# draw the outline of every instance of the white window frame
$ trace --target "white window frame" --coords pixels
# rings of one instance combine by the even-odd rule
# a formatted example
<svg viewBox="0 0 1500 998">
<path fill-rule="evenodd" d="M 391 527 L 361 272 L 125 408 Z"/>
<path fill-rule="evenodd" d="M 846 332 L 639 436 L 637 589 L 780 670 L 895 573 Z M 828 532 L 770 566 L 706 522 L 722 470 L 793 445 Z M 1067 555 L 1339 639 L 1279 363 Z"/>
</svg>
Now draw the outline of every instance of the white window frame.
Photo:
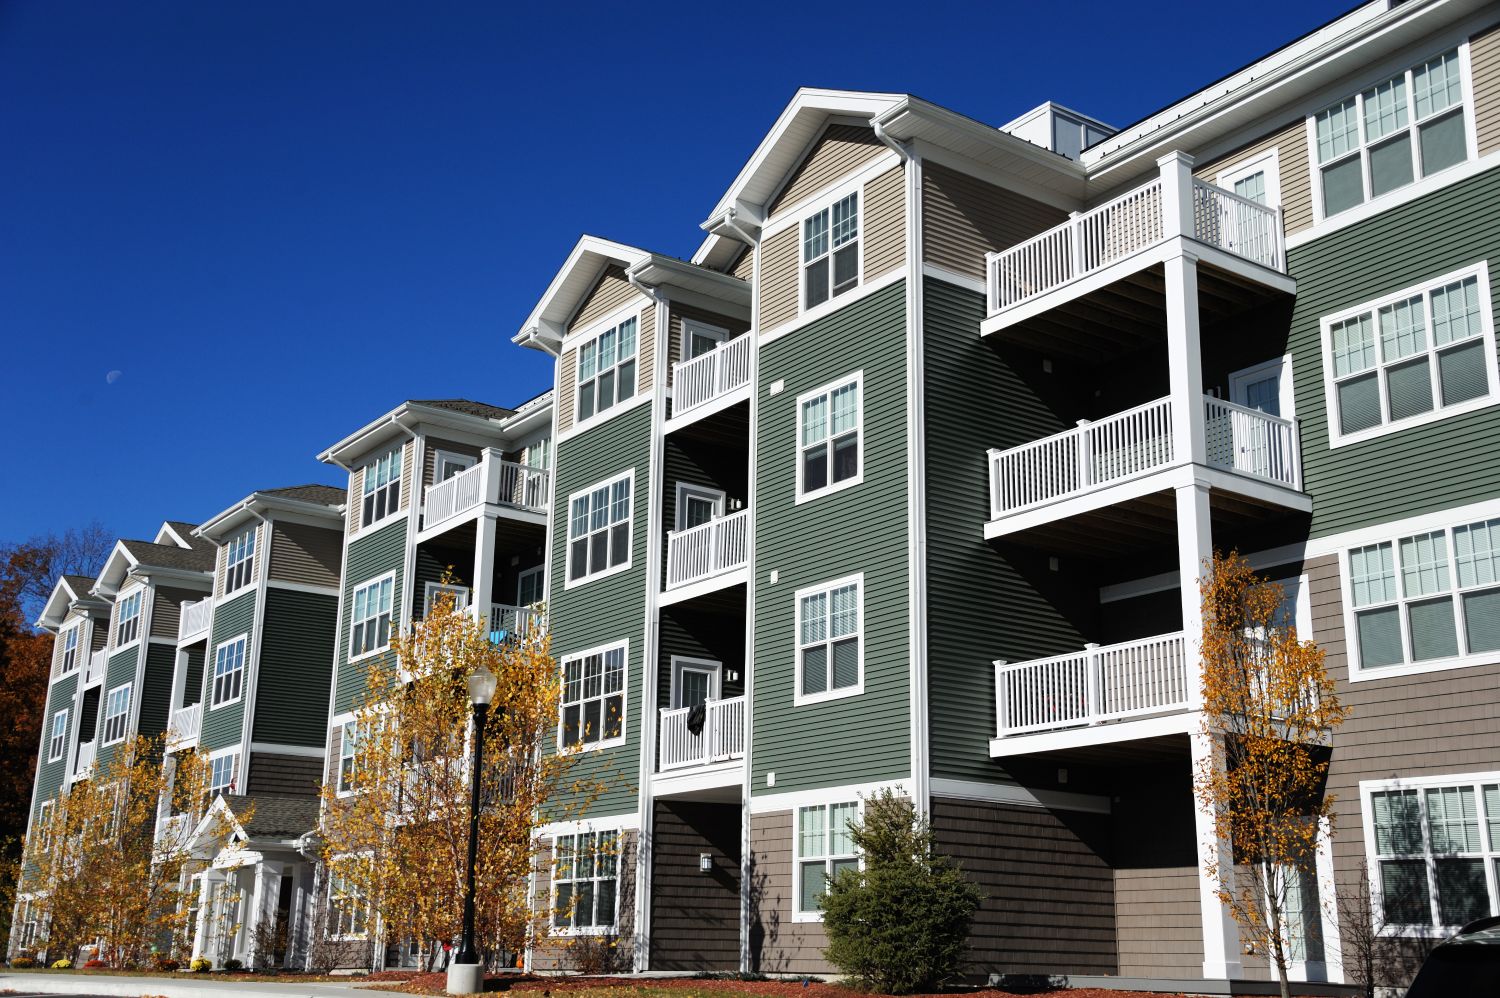
<svg viewBox="0 0 1500 998">
<path fill-rule="evenodd" d="M 550 902 L 552 911 L 550 933 L 561 936 L 606 934 L 615 931 L 619 920 L 619 908 L 623 879 L 621 857 L 623 850 L 624 830 L 616 827 L 600 827 L 587 826 L 554 835 L 549 842 L 551 850 L 549 872 Z M 614 918 L 607 924 L 597 922 L 589 925 L 572 924 L 564 926 L 555 924 L 559 909 L 557 901 L 559 883 L 574 883 L 590 882 L 593 886 L 592 897 L 597 898 L 598 882 L 610 879 L 614 880 Z M 584 834 L 593 838 L 593 874 L 588 877 L 558 878 L 558 842 L 564 839 L 575 840 Z M 614 836 L 615 854 L 610 857 L 613 868 L 613 877 L 598 876 L 599 851 L 597 845 L 599 836 Z"/>
<path fill-rule="evenodd" d="M 1278 209 L 1281 205 L 1281 191 L 1279 175 L 1279 149 L 1275 145 L 1268 149 L 1227 167 L 1219 172 L 1215 181 L 1216 186 L 1232 192 L 1235 183 L 1258 172 L 1264 172 L 1266 179 L 1265 186 L 1266 206 Z"/>
<path fill-rule="evenodd" d="M 722 698 L 723 663 L 721 661 L 687 656 L 671 655 L 670 660 L 670 678 L 669 701 L 673 709 L 680 709 L 678 698 L 681 687 L 680 677 L 684 670 L 696 671 L 710 673 L 708 700 L 718 700 Z"/>
<path fill-rule="evenodd" d="M 626 406 L 642 398 L 641 385 L 641 341 L 644 325 L 644 309 L 638 304 L 634 304 L 597 323 L 578 336 L 569 347 L 573 352 L 574 426 L 590 425 L 620 411 Z M 601 409 L 598 405 L 598 380 L 605 371 L 596 365 L 593 375 L 586 379 L 582 377 L 584 349 L 592 344 L 597 353 L 597 340 L 613 332 L 616 338 L 615 362 L 608 368 L 616 373 L 613 399 L 609 405 Z M 633 319 L 635 323 L 634 352 L 627 358 L 621 358 L 618 347 L 619 329 Z M 633 362 L 630 396 L 621 399 L 619 391 L 620 382 L 619 368 L 627 359 Z M 586 381 L 595 407 L 587 416 L 583 415 L 584 385 Z"/>
<path fill-rule="evenodd" d="M 240 774 L 240 755 L 236 747 L 213 752 L 209 757 L 209 775 L 208 792 L 210 800 L 221 794 L 232 793 L 236 790 Z M 228 783 L 219 783 L 220 771 L 225 765 L 228 770 Z M 229 760 L 226 764 L 223 760 Z"/>
<path fill-rule="evenodd" d="M 689 349 L 694 333 L 717 341 L 716 349 L 722 348 L 733 335 L 727 328 L 715 325 L 697 319 L 683 318 L 679 348 L 679 363 L 689 363 Z"/>
<path fill-rule="evenodd" d="M 101 704 L 101 716 L 99 736 L 101 747 L 123 742 L 129 734 L 133 683 L 127 682 L 108 690 Z M 113 703 L 118 693 L 123 696 L 122 709 L 117 712 L 113 710 Z M 119 732 L 112 737 L 110 732 L 111 724 L 118 719 Z"/>
<path fill-rule="evenodd" d="M 76 623 L 64 629 L 60 638 L 63 645 L 63 650 L 60 665 L 59 677 L 71 674 L 80 666 L 82 656 L 78 653 L 81 642 L 81 625 Z"/>
<path fill-rule="evenodd" d="M 1421 525 L 1373 538 L 1361 538 L 1359 543 L 1345 544 L 1338 553 L 1349 682 L 1376 680 L 1500 662 L 1500 650 L 1466 652 L 1467 638 L 1462 598 L 1466 594 L 1500 588 L 1500 581 L 1460 586 L 1455 530 L 1499 520 L 1500 516 L 1465 518 Z M 1445 597 L 1451 600 L 1458 655 L 1418 662 L 1411 660 L 1411 643 L 1407 610 L 1410 604 L 1436 601 Z M 1406 594 L 1400 551 L 1401 540 L 1441 532 L 1445 539 L 1448 586 L 1441 592 L 1410 596 Z M 1403 653 L 1403 663 L 1365 668 L 1361 660 L 1357 616 L 1360 611 L 1396 606 Z M 1355 550 L 1391 544 L 1394 587 L 1397 593 L 1395 600 L 1384 600 L 1356 607 L 1353 584 L 1352 555 Z"/>
<path fill-rule="evenodd" d="M 429 615 L 437 597 L 444 593 L 451 593 L 455 596 L 454 609 L 461 612 L 469 608 L 471 590 L 469 586 L 431 581 L 427 581 L 424 586 L 423 615 L 424 619 Z"/>
<path fill-rule="evenodd" d="M 1360 86 L 1345 88 L 1337 97 L 1323 102 L 1305 117 L 1305 127 L 1314 224 L 1353 217 L 1372 204 L 1397 203 L 1411 191 L 1470 165 L 1478 158 L 1474 103 L 1475 96 L 1468 39 L 1444 43 L 1416 60 L 1402 59 L 1400 63 L 1383 65 L 1381 72 L 1368 75 Z M 1463 161 L 1424 176 L 1421 171 L 1419 130 L 1414 107 L 1413 71 L 1446 54 L 1456 50 L 1462 95 L 1455 111 L 1451 106 L 1423 120 L 1430 121 L 1454 113 L 1463 121 L 1466 149 Z M 1398 77 L 1403 78 L 1407 96 L 1407 132 L 1411 138 L 1413 161 L 1412 181 L 1378 195 L 1372 195 L 1369 158 L 1370 149 L 1391 141 L 1399 129 L 1372 141 L 1365 138 L 1364 93 Z M 1362 190 L 1364 194 L 1362 201 L 1332 215 L 1325 214 L 1322 178 L 1325 163 L 1320 161 L 1317 140 L 1317 118 L 1321 114 L 1352 99 L 1359 143 L 1354 156 L 1360 160 Z M 1347 152 L 1331 159 L 1329 163 L 1346 159 L 1351 155 Z"/>
<path fill-rule="evenodd" d="M 116 606 L 115 623 L 112 636 L 114 641 L 113 649 L 118 650 L 132 646 L 141 639 L 141 618 L 143 611 L 145 588 L 138 587 L 117 597 Z M 122 637 L 128 626 L 130 633 L 129 638 Z M 129 617 L 125 616 L 127 608 L 133 611 Z"/>
<path fill-rule="evenodd" d="M 223 641 L 216 645 L 212 663 L 209 687 L 209 711 L 229 706 L 241 701 L 244 695 L 249 654 L 247 633 Z M 225 679 L 225 686 L 234 685 L 234 695 L 220 699 L 220 679 Z M 221 674 L 219 670 L 221 656 L 232 666 Z M 237 663 L 235 657 L 236 645 L 238 649 Z"/>
<path fill-rule="evenodd" d="M 337 872 L 340 864 L 359 860 L 363 854 L 352 854 L 335 858 L 330 864 L 330 874 L 328 882 L 328 900 L 329 916 L 325 930 L 325 937 L 331 941 L 357 941 L 369 939 L 370 923 L 374 916 L 371 904 L 362 891 L 350 890 L 349 895 L 356 899 L 354 905 L 356 912 L 360 906 L 359 901 L 364 900 L 362 926 L 359 931 L 342 931 L 343 909 L 334 901 L 334 895 L 340 884 L 348 884 L 348 880 Z M 351 913 L 350 928 L 354 927 L 354 920 Z"/>
<path fill-rule="evenodd" d="M 255 552 L 257 527 L 250 526 L 231 537 L 224 547 L 225 554 L 224 595 L 228 596 L 249 586 L 254 583 Z"/>
<path fill-rule="evenodd" d="M 1381 927 L 1381 935 L 1426 938 L 1446 938 L 1462 926 L 1440 926 L 1436 871 L 1436 857 L 1433 853 L 1427 807 L 1427 790 L 1468 787 L 1473 789 L 1481 844 L 1489 843 L 1477 853 L 1456 853 L 1452 858 L 1481 859 L 1485 870 L 1491 913 L 1500 912 L 1500 835 L 1491 836 L 1483 798 L 1483 785 L 1500 785 L 1500 771 L 1463 774 L 1407 777 L 1383 780 L 1361 781 L 1359 785 L 1362 824 L 1365 838 L 1365 855 L 1371 893 L 1377 910 L 1376 925 Z M 1389 791 L 1416 791 L 1420 810 L 1423 856 L 1407 853 L 1390 853 L 1388 858 L 1426 859 L 1431 922 L 1428 926 L 1380 925 L 1384 918 L 1379 856 L 1375 831 L 1373 795 Z"/>
<path fill-rule="evenodd" d="M 69 709 L 65 709 L 54 712 L 51 719 L 51 727 L 49 732 L 48 763 L 60 761 L 65 754 L 67 742 Z"/>
<path fill-rule="evenodd" d="M 434 453 L 433 476 L 433 484 L 437 484 L 447 480 L 444 476 L 445 466 L 451 465 L 456 466 L 454 476 L 475 466 L 479 459 L 473 455 L 464 454 L 453 451 L 435 448 Z"/>
<path fill-rule="evenodd" d="M 1325 402 L 1330 448 L 1342 447 L 1490 407 L 1500 401 L 1500 387 L 1497 383 L 1495 330 L 1487 260 L 1418 283 L 1351 308 L 1323 317 L 1320 326 Z M 1486 352 L 1487 393 L 1474 399 L 1444 407 L 1436 405 L 1440 399 L 1436 369 L 1437 346 L 1432 337 L 1431 293 L 1471 277 L 1477 278 L 1482 342 Z M 1389 404 L 1386 383 L 1386 369 L 1414 359 L 1418 354 L 1386 362 L 1380 355 L 1379 311 L 1384 307 L 1422 295 L 1427 345 L 1425 351 L 1434 385 L 1434 409 L 1393 422 L 1389 418 Z M 1334 370 L 1332 335 L 1333 327 L 1366 314 L 1370 314 L 1377 357 L 1374 368 L 1380 393 L 1382 423 L 1348 434 L 1341 433 L 1336 385 Z"/>
<path fill-rule="evenodd" d="M 634 467 L 624 472 L 600 481 L 569 495 L 565 514 L 567 518 L 567 541 L 564 550 L 565 589 L 630 570 L 633 560 L 634 508 Z M 622 481 L 627 483 L 627 493 L 629 497 L 629 507 L 624 521 L 627 525 L 627 548 L 624 561 L 616 565 L 609 565 L 595 572 L 588 572 L 576 577 L 572 577 L 572 545 L 580 537 L 574 535 L 573 509 L 575 501 L 582 497 L 590 499 L 589 518 L 591 522 L 594 510 L 592 503 L 592 495 L 601 490 L 607 490 L 611 518 L 602 529 L 607 536 L 612 534 L 615 523 L 613 519 L 613 486 Z M 588 538 L 599 531 L 590 527 L 581 537 Z"/>
<path fill-rule="evenodd" d="M 866 468 L 867 452 L 864 430 L 865 408 L 863 398 L 864 373 L 861 369 L 797 396 L 794 420 L 794 452 L 796 483 L 795 505 L 810 501 L 862 484 Z M 804 486 L 803 451 L 804 453 L 802 422 L 805 403 L 823 395 L 828 396 L 828 431 L 823 443 L 827 451 L 829 481 L 824 487 L 808 491 Z M 849 478 L 836 482 L 832 481 L 834 456 L 832 445 L 834 438 L 832 423 L 832 396 L 834 391 L 854 384 L 857 409 L 855 427 L 857 454 L 859 463 L 857 472 Z"/>
<path fill-rule="evenodd" d="M 348 661 L 352 663 L 389 651 L 391 635 L 396 627 L 398 606 L 397 591 L 395 584 L 395 572 L 391 571 L 353 587 L 350 596 L 350 626 L 348 640 Z M 385 643 L 370 650 L 354 653 L 354 635 L 355 627 L 362 623 L 378 622 L 381 615 L 379 611 L 373 615 L 355 619 L 354 614 L 356 595 L 360 592 L 379 587 L 389 581 L 391 585 L 391 606 L 387 612 L 390 618 L 387 626 Z"/>
<path fill-rule="evenodd" d="M 819 199 L 815 206 L 799 213 L 795 223 L 798 277 L 798 314 L 802 316 L 820 314 L 824 310 L 839 307 L 832 303 L 845 296 L 856 294 L 864 284 L 865 212 L 867 206 L 863 182 Z M 842 291 L 834 292 L 834 253 L 849 242 L 833 246 L 833 207 L 851 198 L 855 198 L 855 218 L 856 230 L 853 238 L 856 258 L 854 282 Z M 828 261 L 829 296 L 823 301 L 811 306 L 807 305 L 808 271 L 810 266 L 824 259 Z M 828 215 L 828 228 L 824 231 L 828 244 L 824 252 L 811 260 L 805 259 L 806 223 L 824 212 Z"/>
<path fill-rule="evenodd" d="M 1231 403 L 1245 405 L 1240 396 L 1240 389 L 1244 384 L 1259 380 L 1274 372 L 1279 372 L 1279 403 L 1281 408 L 1280 419 L 1296 420 L 1293 374 L 1293 356 L 1288 354 L 1234 371 L 1228 377 L 1228 391 Z"/>
<path fill-rule="evenodd" d="M 629 735 L 629 713 L 630 641 L 627 639 L 560 655 L 558 665 L 563 677 L 557 716 L 556 743 L 558 751 L 585 752 L 596 751 L 625 745 Z M 600 739 L 594 742 L 582 742 L 570 747 L 564 740 L 565 712 L 567 706 L 566 669 L 569 664 L 593 656 L 600 656 L 602 666 L 604 656 L 617 651 L 621 654 L 622 663 L 620 697 L 620 732 L 618 736 Z M 604 692 L 601 672 L 600 694 L 596 697 L 582 697 L 574 702 L 583 704 L 596 699 L 601 702 L 600 715 L 602 727 L 604 701 L 616 694 Z"/>
<path fill-rule="evenodd" d="M 529 606 L 546 602 L 546 582 L 545 563 L 521 570 L 517 573 L 515 586 L 517 606 Z M 533 577 L 539 579 L 538 590 L 541 594 L 541 598 L 531 604 L 522 603 L 522 593 L 525 580 Z"/>
<path fill-rule="evenodd" d="M 719 519 L 725 515 L 727 496 L 725 491 L 713 487 L 678 481 L 675 491 L 674 532 L 679 532 L 685 529 L 683 515 L 687 498 L 691 497 L 712 500 L 716 506 L 712 519 Z"/>
<path fill-rule="evenodd" d="M 866 617 L 863 599 L 865 594 L 864 576 L 862 572 L 801 588 L 794 595 L 794 706 L 801 706 L 861 695 L 865 687 Z M 811 694 L 803 694 L 803 649 L 820 643 L 829 648 L 828 667 L 832 668 L 832 637 L 826 635 L 822 642 L 802 643 L 802 606 L 804 598 L 821 594 L 829 597 L 828 610 L 830 622 L 832 613 L 831 592 L 851 585 L 855 586 L 858 622 L 853 635 L 858 643 L 858 681 L 853 685 Z M 841 635 L 846 640 L 850 635 Z"/>
<path fill-rule="evenodd" d="M 356 792 L 351 783 L 357 767 L 356 756 L 358 737 L 358 730 L 362 725 L 358 718 L 344 721 L 340 726 L 340 750 L 338 760 L 338 767 L 335 778 L 336 794 L 340 798 L 351 796 Z"/>
<path fill-rule="evenodd" d="M 857 798 L 853 800 L 833 800 L 798 806 L 792 812 L 793 864 L 793 882 L 790 900 L 791 914 L 793 922 L 823 922 L 823 911 L 801 911 L 803 864 L 821 858 L 824 863 L 825 878 L 834 861 L 856 859 L 860 870 L 864 870 L 864 858 L 860 852 L 834 854 L 826 851 L 822 857 L 805 857 L 802 852 L 801 819 L 803 810 L 822 809 L 825 813 L 825 850 L 827 838 L 832 835 L 832 809 L 836 806 L 855 805 L 855 820 L 862 820 L 864 813 L 864 798 Z"/>
<path fill-rule="evenodd" d="M 364 464 L 358 505 L 361 528 L 370 528 L 402 514 L 402 483 L 406 469 L 405 444 L 398 443 Z M 371 488 L 372 472 L 378 473 L 382 467 L 392 467 L 393 471 L 387 480 L 375 488 Z M 384 515 L 365 517 L 365 499 L 376 496 L 371 503 L 372 515 L 375 509 L 383 505 L 387 506 Z"/>
</svg>

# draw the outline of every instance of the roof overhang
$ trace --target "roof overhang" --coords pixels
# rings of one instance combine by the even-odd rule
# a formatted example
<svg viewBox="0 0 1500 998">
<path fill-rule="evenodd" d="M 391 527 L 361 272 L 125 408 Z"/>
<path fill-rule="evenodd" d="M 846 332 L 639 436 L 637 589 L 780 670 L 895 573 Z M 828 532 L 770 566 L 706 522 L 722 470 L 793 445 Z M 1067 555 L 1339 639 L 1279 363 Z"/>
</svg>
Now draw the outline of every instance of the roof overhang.
<svg viewBox="0 0 1500 998">
<path fill-rule="evenodd" d="M 130 553 L 123 540 L 117 540 L 96 580 L 92 594 L 112 598 L 120 589 L 140 562 Z"/>
<path fill-rule="evenodd" d="M 318 460 L 350 470 L 377 448 L 394 439 L 403 440 L 415 435 L 419 427 L 436 427 L 500 439 L 503 435 L 506 423 L 500 420 L 453 411 L 407 401 L 324 450 L 317 456 Z"/>
<path fill-rule="evenodd" d="M 200 525 L 195 532 L 197 536 L 218 543 L 242 528 L 274 513 L 287 514 L 290 519 L 315 523 L 326 522 L 331 528 L 342 524 L 344 505 L 332 506 L 321 503 L 293 499 L 256 492 Z"/>
<path fill-rule="evenodd" d="M 674 258 L 652 254 L 627 270 L 627 277 L 633 284 L 659 290 L 668 298 L 746 320 L 750 320 L 751 290 L 749 282 Z"/>
<path fill-rule="evenodd" d="M 212 572 L 171 566 L 153 565 L 143 562 L 130 552 L 124 539 L 115 544 L 91 592 L 94 596 L 113 599 L 128 582 L 134 579 L 179 584 L 189 588 L 198 588 L 210 583 Z"/>
<path fill-rule="evenodd" d="M 507 418 L 503 424 L 506 434 L 514 438 L 519 438 L 550 425 L 552 420 L 553 398 L 553 391 L 549 390 L 521 405 L 512 416 Z"/>
<path fill-rule="evenodd" d="M 170 521 L 164 521 L 153 540 L 155 544 L 172 544 L 190 550 L 192 546 L 190 539 L 186 536 Z"/>
<path fill-rule="evenodd" d="M 91 595 L 88 590 L 82 590 L 75 586 L 65 576 L 58 579 L 35 624 L 51 632 L 56 632 L 64 622 L 69 610 L 88 611 L 102 611 L 108 609 L 108 603 Z"/>
<path fill-rule="evenodd" d="M 579 240 L 518 333 L 512 337 L 512 342 L 554 354 L 558 352 L 569 322 L 606 268 L 613 265 L 628 269 L 651 255 L 645 250 L 585 234 Z"/>
</svg>

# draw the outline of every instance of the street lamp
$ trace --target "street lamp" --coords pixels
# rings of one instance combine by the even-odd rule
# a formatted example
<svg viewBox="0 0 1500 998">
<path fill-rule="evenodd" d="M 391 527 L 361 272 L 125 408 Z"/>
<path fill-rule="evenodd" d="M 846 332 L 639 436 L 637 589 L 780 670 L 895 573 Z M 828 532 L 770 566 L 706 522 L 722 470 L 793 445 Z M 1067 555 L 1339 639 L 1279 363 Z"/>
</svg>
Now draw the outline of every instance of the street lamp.
<svg viewBox="0 0 1500 998">
<path fill-rule="evenodd" d="M 468 855 L 461 945 L 447 971 L 447 991 L 451 994 L 471 994 L 483 991 L 483 969 L 475 945 L 475 900 L 477 849 L 479 828 L 481 777 L 485 727 L 488 711 L 496 689 L 496 677 L 483 664 L 466 681 L 474 720 L 474 744 L 471 763 L 471 789 Z"/>
</svg>

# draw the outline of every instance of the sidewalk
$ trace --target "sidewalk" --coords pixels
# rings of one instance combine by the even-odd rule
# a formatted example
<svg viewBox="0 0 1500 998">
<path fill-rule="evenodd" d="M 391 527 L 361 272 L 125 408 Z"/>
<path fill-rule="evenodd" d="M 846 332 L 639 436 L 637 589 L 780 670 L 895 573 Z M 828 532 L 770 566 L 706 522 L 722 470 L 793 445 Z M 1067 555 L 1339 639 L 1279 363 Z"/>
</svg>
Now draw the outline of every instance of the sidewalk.
<svg viewBox="0 0 1500 998">
<path fill-rule="evenodd" d="M 334 982 L 269 982 L 209 980 L 196 981 L 184 977 L 112 976 L 105 974 L 18 973 L 0 970 L 0 992 L 7 991 L 68 995 L 101 995 L 113 998 L 139 998 L 146 995 L 168 998 L 273 998 L 372 998 L 367 988 Z"/>
</svg>

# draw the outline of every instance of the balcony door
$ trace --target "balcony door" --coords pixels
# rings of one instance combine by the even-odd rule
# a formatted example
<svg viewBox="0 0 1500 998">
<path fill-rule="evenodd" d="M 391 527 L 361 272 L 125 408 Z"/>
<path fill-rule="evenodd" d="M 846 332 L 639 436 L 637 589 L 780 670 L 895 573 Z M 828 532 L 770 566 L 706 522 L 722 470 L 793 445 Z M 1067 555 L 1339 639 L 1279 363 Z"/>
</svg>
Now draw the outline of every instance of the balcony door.
<svg viewBox="0 0 1500 998">
<path fill-rule="evenodd" d="M 544 566 L 539 565 L 523 571 L 518 575 L 516 605 L 523 607 L 528 607 L 543 600 L 544 596 Z"/>
<path fill-rule="evenodd" d="M 453 602 L 453 610 L 460 611 L 466 610 L 469 604 L 470 590 L 467 586 L 455 585 L 429 581 L 425 584 L 424 601 L 424 618 L 429 615 L 436 602 L 442 595 L 447 594 L 451 595 Z"/>
<path fill-rule="evenodd" d="M 679 483 L 676 492 L 676 530 L 680 531 L 689 529 L 723 516 L 726 496 L 724 491 L 703 486 Z"/>
<path fill-rule="evenodd" d="M 1291 419 L 1294 411 L 1290 358 L 1284 356 L 1231 373 L 1228 379 L 1230 402 L 1274 416 Z M 1236 434 L 1233 427 L 1224 427 L 1223 437 L 1218 437 L 1211 426 L 1209 432 L 1211 444 L 1217 437 L 1225 447 L 1235 450 L 1233 455 L 1219 455 L 1230 458 L 1229 466 L 1255 475 L 1278 477 L 1277 473 L 1287 470 L 1277 467 L 1283 460 L 1283 451 L 1267 429 L 1253 426 L 1241 426 Z"/>
<path fill-rule="evenodd" d="M 473 456 L 440 450 L 435 450 L 434 480 L 440 483 L 477 464 L 477 458 Z"/>
<path fill-rule="evenodd" d="M 728 330 L 692 320 L 685 320 L 683 324 L 682 361 L 688 361 L 713 351 L 729 339 Z"/>
<path fill-rule="evenodd" d="M 722 663 L 710 660 L 673 656 L 672 666 L 671 704 L 673 709 L 694 707 L 720 698 Z"/>
</svg>

